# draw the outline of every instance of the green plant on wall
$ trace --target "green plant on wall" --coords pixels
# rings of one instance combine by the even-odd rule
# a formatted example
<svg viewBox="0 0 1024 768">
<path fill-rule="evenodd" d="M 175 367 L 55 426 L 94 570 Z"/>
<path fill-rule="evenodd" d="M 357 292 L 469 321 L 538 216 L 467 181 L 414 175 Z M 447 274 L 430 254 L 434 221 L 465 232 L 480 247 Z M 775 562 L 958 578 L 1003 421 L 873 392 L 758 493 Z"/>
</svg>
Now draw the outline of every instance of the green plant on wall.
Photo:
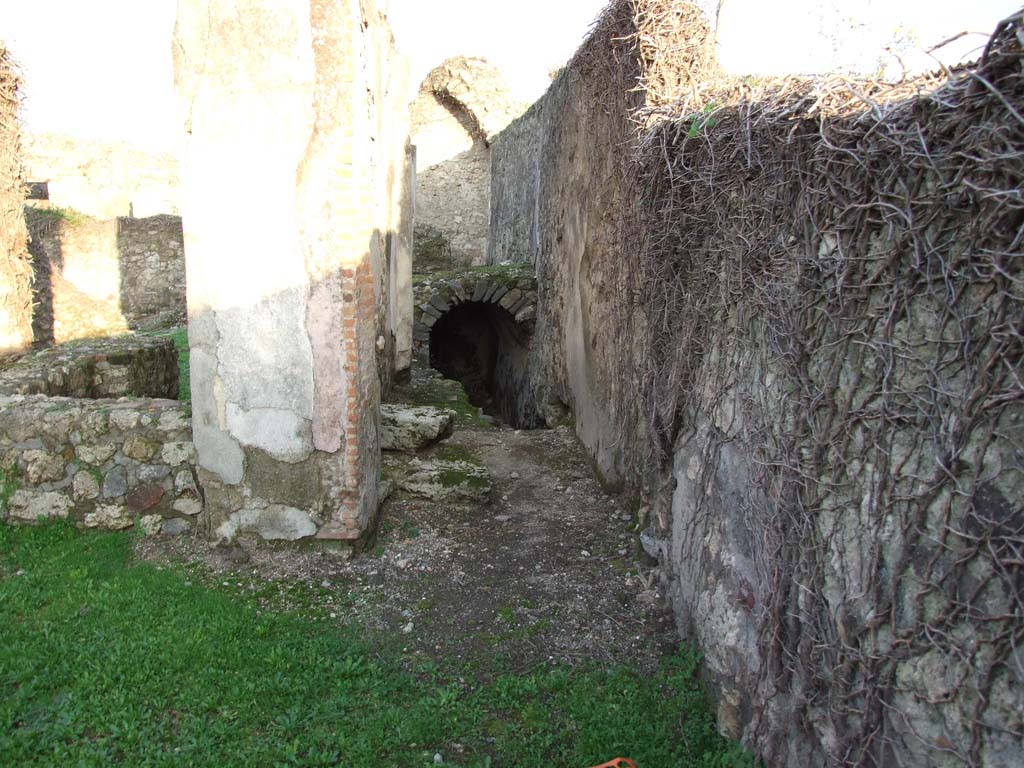
<svg viewBox="0 0 1024 768">
<path fill-rule="evenodd" d="M 713 116 L 716 106 L 713 102 L 706 105 L 700 112 L 693 116 L 690 126 L 687 133 L 688 138 L 695 138 L 703 131 L 713 129 L 718 122 Z"/>
<path fill-rule="evenodd" d="M 12 461 L 8 466 L 0 466 L 0 513 L 7 513 L 10 499 L 20 486 L 20 475 L 17 464 Z"/>
</svg>

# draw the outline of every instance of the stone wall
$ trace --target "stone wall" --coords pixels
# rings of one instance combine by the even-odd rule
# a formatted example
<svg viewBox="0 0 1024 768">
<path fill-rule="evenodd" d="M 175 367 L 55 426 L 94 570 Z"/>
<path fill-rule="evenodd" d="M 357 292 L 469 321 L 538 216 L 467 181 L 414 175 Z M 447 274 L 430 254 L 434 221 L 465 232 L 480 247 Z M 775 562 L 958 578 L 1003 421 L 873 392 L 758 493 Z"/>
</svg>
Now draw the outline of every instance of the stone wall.
<svg viewBox="0 0 1024 768">
<path fill-rule="evenodd" d="M 20 351 L 30 345 L 32 340 L 32 275 L 31 258 L 27 250 L 27 232 L 21 211 L 26 193 L 22 162 L 19 113 L 20 103 L 20 81 L 13 62 L 5 46 L 0 42 L 0 355 Z"/>
<path fill-rule="evenodd" d="M 120 300 L 121 310 L 130 326 L 135 327 L 159 322 L 166 325 L 173 321 L 178 324 L 184 319 L 186 302 L 186 281 L 182 224 L 179 216 L 159 215 L 143 218 L 118 218 L 117 223 L 117 248 L 120 270 Z"/>
<path fill-rule="evenodd" d="M 416 224 L 436 229 L 447 242 L 453 266 L 480 265 L 486 263 L 490 184 L 490 141 L 520 110 L 512 98 L 500 73 L 483 59 L 457 57 L 447 60 L 429 73 L 410 107 L 412 140 L 417 149 Z"/>
<path fill-rule="evenodd" d="M 659 558 L 681 633 L 701 646 L 722 729 L 752 745 L 770 765 L 901 764 L 1010 766 L 1020 763 L 1024 682 L 1020 660 L 1024 475 L 1019 459 L 1024 401 L 1019 375 L 1023 303 L 1017 229 L 997 222 L 1019 221 L 1024 136 L 1014 115 L 1024 100 L 1017 21 L 1005 28 L 978 70 L 883 91 L 877 85 L 793 80 L 770 84 L 720 79 L 707 55 L 707 26 L 688 5 L 646 0 L 613 4 L 582 49 L 530 115 L 495 139 L 493 159 L 492 234 L 497 255 L 535 254 L 540 297 L 530 368 L 538 403 L 571 405 L 579 434 L 606 479 L 637 493 L 647 550 Z"/>
<path fill-rule="evenodd" d="M 69 340 L 121 333 L 131 328 L 183 323 L 185 311 L 185 269 L 181 220 L 175 216 L 158 216 L 142 219 L 122 218 L 105 220 L 90 218 L 72 211 L 28 206 L 25 212 L 31 239 L 28 247 L 33 257 L 35 306 L 33 316 L 34 342 L 39 343 L 61 343 Z"/>
<path fill-rule="evenodd" d="M 138 524 L 145 533 L 179 534 L 198 526 L 204 506 L 196 480 L 188 405 L 168 400 L 85 400 L 37 395 L 33 396 L 0 396 L 0 520 L 16 523 L 32 523 L 42 519 L 71 519 L 83 527 L 119 530 Z"/>
<path fill-rule="evenodd" d="M 533 379 L 534 399 L 544 419 L 554 422 L 571 409 L 579 435 L 592 454 L 596 468 L 611 487 L 640 484 L 634 456 L 645 453 L 639 368 L 621 362 L 621 351 L 638 347 L 631 314 L 621 317 L 620 304 L 634 289 L 636 248 L 622 240 L 621 215 L 629 207 L 629 153 L 623 149 L 633 135 L 629 112 L 643 102 L 634 86 L 640 70 L 629 39 L 632 27 L 628 3 L 616 4 L 539 101 L 494 138 L 490 253 L 493 261 L 535 262 L 538 291 L 538 310 L 529 367 Z M 619 68 L 600 68 L 595 64 L 613 56 Z"/>
<path fill-rule="evenodd" d="M 185 0 L 179 4 L 174 49 L 184 154 L 182 172 L 194 434 L 200 475 L 214 528 L 225 535 L 287 531 L 287 538 L 359 539 L 376 520 L 379 469 L 378 410 L 381 381 L 411 350 L 411 328 L 404 328 L 412 295 L 407 260 L 409 197 L 405 125 L 397 101 L 405 91 L 403 62 L 396 54 L 386 21 L 369 0 L 294 4 L 255 0 L 241 16 L 227 0 Z"/>
<path fill-rule="evenodd" d="M 151 153 L 123 142 L 105 142 L 52 134 L 33 134 L 25 137 L 24 162 L 28 182 L 47 182 L 49 201 L 54 206 L 76 210 L 89 217 L 100 219 L 113 219 L 117 217 L 148 217 L 164 214 L 178 214 L 178 161 L 173 155 Z"/>
<path fill-rule="evenodd" d="M 540 176 L 539 167 L 541 139 L 548 134 L 540 129 L 546 112 L 547 97 L 543 97 L 499 133 L 491 147 L 493 168 L 499 171 L 491 175 L 487 263 L 494 265 L 505 261 L 535 263 L 539 246 L 538 217 L 535 213 Z"/>
<path fill-rule="evenodd" d="M 76 398 L 112 398 L 127 396 L 176 399 L 179 391 L 178 354 L 172 339 L 165 337 L 128 336 L 89 340 L 51 347 L 24 357 L 0 369 L 0 395 L 30 395 L 39 394 Z"/>
</svg>

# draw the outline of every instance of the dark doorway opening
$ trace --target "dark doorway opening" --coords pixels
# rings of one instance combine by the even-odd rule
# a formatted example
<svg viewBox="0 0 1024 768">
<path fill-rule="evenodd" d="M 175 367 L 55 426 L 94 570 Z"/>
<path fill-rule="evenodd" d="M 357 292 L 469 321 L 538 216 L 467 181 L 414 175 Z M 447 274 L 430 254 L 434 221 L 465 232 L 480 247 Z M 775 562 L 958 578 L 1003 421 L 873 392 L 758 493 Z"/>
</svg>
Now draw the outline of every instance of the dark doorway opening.
<svg viewBox="0 0 1024 768">
<path fill-rule="evenodd" d="M 534 428 L 540 423 L 529 384 L 528 367 L 529 332 L 503 308 L 491 303 L 470 302 L 454 307 L 438 319 L 431 330 L 429 358 L 431 366 L 447 377 L 461 382 L 471 403 L 492 417 L 500 419 L 517 428 Z"/>
</svg>

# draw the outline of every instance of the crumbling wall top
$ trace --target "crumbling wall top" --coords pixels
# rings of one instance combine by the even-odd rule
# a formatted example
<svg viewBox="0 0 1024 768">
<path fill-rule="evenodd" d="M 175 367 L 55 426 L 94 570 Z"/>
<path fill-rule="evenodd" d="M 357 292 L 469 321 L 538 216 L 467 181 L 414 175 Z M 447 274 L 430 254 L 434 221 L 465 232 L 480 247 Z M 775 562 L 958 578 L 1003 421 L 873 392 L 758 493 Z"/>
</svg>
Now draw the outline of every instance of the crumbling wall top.
<svg viewBox="0 0 1024 768">
<path fill-rule="evenodd" d="M 514 98 L 499 70 L 483 58 L 458 56 L 445 60 L 427 75 L 420 87 L 420 94 L 431 94 L 444 103 L 456 105 L 465 111 L 483 139 L 489 144 L 493 136 L 503 129 L 526 109 L 524 105 Z"/>
</svg>

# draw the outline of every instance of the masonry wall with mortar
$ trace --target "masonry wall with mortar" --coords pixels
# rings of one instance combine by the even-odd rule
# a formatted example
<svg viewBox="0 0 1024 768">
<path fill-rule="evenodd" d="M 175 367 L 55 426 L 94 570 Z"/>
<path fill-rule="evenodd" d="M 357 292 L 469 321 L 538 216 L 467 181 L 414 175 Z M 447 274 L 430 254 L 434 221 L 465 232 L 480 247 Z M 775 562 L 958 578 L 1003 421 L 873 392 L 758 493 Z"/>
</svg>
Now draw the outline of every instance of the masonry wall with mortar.
<svg viewBox="0 0 1024 768">
<path fill-rule="evenodd" d="M 539 291 L 531 373 L 540 404 L 569 403 L 579 435 L 604 477 L 640 495 L 645 546 L 660 559 L 681 633 L 701 646 L 722 729 L 756 748 L 771 765 L 901 764 L 1010 766 L 1020 762 L 1024 684 L 1020 663 L 1022 465 L 1008 458 L 1021 443 L 1020 331 L 1002 323 L 1024 307 L 1013 231 L 975 225 L 978 216 L 1019 221 L 1021 168 L 1019 21 L 992 50 L 1006 53 L 933 95 L 923 87 L 871 112 L 853 95 L 841 116 L 814 114 L 828 90 L 787 83 L 807 100 L 786 103 L 788 122 L 773 123 L 772 107 L 748 102 L 716 112 L 717 130 L 706 129 L 706 99 L 647 135 L 635 131 L 659 104 L 636 84 L 651 82 L 650 62 L 682 55 L 675 75 L 689 97 L 688 71 L 700 71 L 701 25 L 640 35 L 638 22 L 692 18 L 684 6 L 643 1 L 614 3 L 576 57 L 528 115 L 496 138 L 492 159 L 492 251 L 498 259 L 536 257 Z M 969 162 L 959 147 L 975 132 L 988 136 Z M 710 296 L 720 301 L 698 318 L 685 311 Z M 902 152 L 904 127 L 927 152 Z"/>
<path fill-rule="evenodd" d="M 0 491 L 0 519 L 13 523 L 34 523 L 39 520 L 68 519 L 85 528 L 120 530 L 138 524 L 145 533 L 181 534 L 203 524 L 203 504 L 196 477 L 188 406 L 174 401 L 150 399 L 88 400 L 59 397 L 0 395 L 0 465 L 3 471 L 3 487 Z"/>
</svg>

